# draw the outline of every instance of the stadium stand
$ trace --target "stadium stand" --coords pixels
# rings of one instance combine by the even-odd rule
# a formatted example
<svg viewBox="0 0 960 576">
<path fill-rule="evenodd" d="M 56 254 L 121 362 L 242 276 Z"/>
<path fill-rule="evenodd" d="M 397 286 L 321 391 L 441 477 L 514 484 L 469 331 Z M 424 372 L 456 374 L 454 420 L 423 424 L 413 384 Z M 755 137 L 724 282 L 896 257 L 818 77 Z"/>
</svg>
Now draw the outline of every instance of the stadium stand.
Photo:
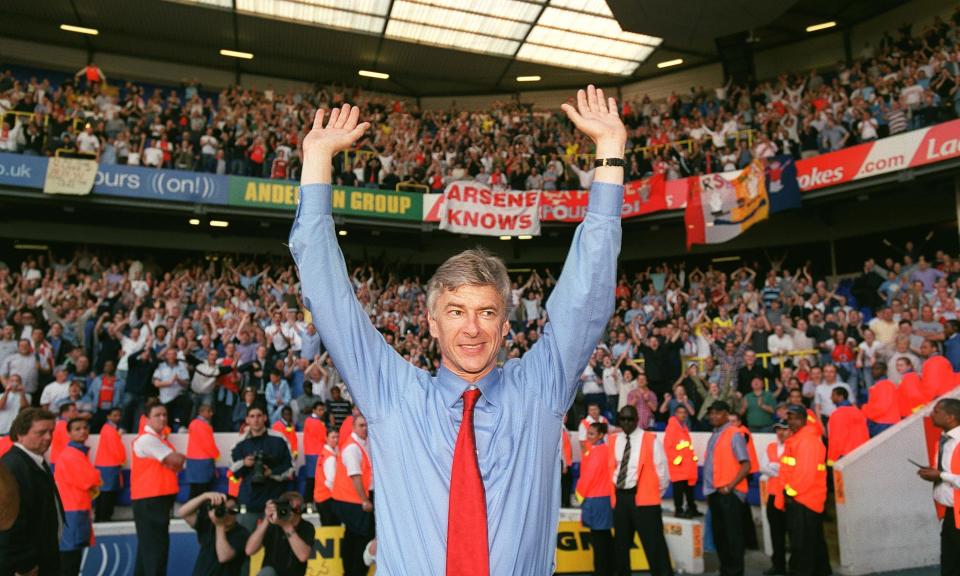
<svg viewBox="0 0 960 576">
<path fill-rule="evenodd" d="M 7 125 L 0 135 L 0 150 L 28 154 L 61 154 L 95 156 L 101 162 L 294 180 L 299 176 L 298 138 L 316 106 L 334 106 L 348 100 L 357 103 L 374 125 L 367 138 L 337 163 L 336 176 L 340 184 L 392 189 L 401 182 L 411 182 L 439 192 L 453 180 L 473 179 L 507 190 L 588 188 L 592 177 L 587 143 L 556 110 L 542 111 L 503 101 L 484 111 L 420 110 L 410 102 L 342 86 L 320 86 L 312 93 L 278 93 L 235 86 L 213 94 L 194 80 L 175 88 L 111 79 L 111 86 L 79 76 L 29 69 L 7 70 L 0 77 L 0 110 Z M 960 95 L 956 46 L 958 15 L 949 20 L 935 19 L 931 25 L 913 36 L 907 28 L 864 50 L 848 65 L 829 70 L 788 73 L 752 86 L 734 85 L 701 87 L 654 102 L 648 97 L 622 102 L 622 112 L 629 129 L 628 181 L 662 171 L 672 178 L 743 168 L 754 158 L 766 158 L 780 153 L 804 158 L 957 118 Z"/>
</svg>

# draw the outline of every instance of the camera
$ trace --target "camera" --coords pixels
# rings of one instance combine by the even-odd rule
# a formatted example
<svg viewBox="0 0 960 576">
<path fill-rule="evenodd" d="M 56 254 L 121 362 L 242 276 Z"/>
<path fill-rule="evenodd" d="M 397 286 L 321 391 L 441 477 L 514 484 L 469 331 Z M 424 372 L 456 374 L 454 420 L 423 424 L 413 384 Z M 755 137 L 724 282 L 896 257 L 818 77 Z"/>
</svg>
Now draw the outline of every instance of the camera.
<svg viewBox="0 0 960 576">
<path fill-rule="evenodd" d="M 295 506 L 287 499 L 282 497 L 273 503 L 276 509 L 276 515 L 279 520 L 286 520 L 295 512 L 301 512 L 301 506 Z"/>
<path fill-rule="evenodd" d="M 218 504 L 216 505 L 212 504 L 208 501 L 203 504 L 202 511 L 207 513 L 210 509 L 214 511 L 214 515 L 218 518 L 223 518 L 228 514 L 235 515 L 240 513 L 240 508 L 235 502 L 233 506 L 229 507 L 224 503 Z"/>
<path fill-rule="evenodd" d="M 263 451 L 258 451 L 253 454 L 254 458 L 253 471 L 250 477 L 250 481 L 254 484 L 261 484 L 266 482 L 267 478 L 264 472 Z"/>
</svg>

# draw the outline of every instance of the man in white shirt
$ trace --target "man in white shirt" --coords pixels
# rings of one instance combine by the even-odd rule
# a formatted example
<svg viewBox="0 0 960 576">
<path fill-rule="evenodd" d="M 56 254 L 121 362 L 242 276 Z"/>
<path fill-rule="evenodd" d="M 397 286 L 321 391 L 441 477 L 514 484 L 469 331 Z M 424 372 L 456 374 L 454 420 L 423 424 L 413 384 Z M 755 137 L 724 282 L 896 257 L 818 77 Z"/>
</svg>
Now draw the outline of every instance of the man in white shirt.
<svg viewBox="0 0 960 576">
<path fill-rule="evenodd" d="M 40 403 L 42 408 L 47 409 L 59 400 L 68 396 L 69 392 L 70 382 L 67 377 L 68 375 L 65 366 L 57 366 L 55 369 L 55 380 L 46 385 L 42 392 Z"/>
<path fill-rule="evenodd" d="M 155 370 L 153 376 L 153 384 L 159 389 L 159 400 L 167 409 L 170 427 L 175 432 L 183 425 L 187 424 L 189 418 L 190 406 L 189 398 L 184 394 L 185 389 L 191 380 L 186 367 L 178 360 L 178 350 L 171 346 L 164 351 L 165 362 L 159 365 Z"/>
<path fill-rule="evenodd" d="M 832 364 L 828 364 L 823 367 L 823 379 L 817 386 L 815 390 L 814 403 L 814 408 L 816 413 L 823 421 L 825 426 L 830 416 L 836 408 L 836 406 L 832 399 L 832 393 L 835 387 L 841 387 L 846 389 L 850 398 L 854 398 L 849 386 L 838 378 L 837 368 Z"/>
<path fill-rule="evenodd" d="M 639 536 L 653 576 L 672 576 L 673 572 L 663 530 L 662 511 L 659 501 L 670 482 L 666 457 L 661 441 L 654 435 L 639 428 L 637 409 L 629 404 L 618 413 L 618 422 L 623 432 L 611 435 L 610 448 L 613 452 L 616 463 L 611 477 L 616 493 L 614 516 L 615 545 L 618 574 L 632 574 L 629 557 L 635 531 Z M 653 480 L 649 475 L 656 475 L 656 484 L 646 479 Z M 643 451 L 652 449 L 652 454 Z"/>
<path fill-rule="evenodd" d="M 934 425 L 943 431 L 939 442 L 935 467 L 929 467 L 918 469 L 918 475 L 925 480 L 934 483 L 933 495 L 936 505 L 944 511 L 941 529 L 941 574 L 960 574 L 960 529 L 957 524 L 960 513 L 960 503 L 957 498 L 960 487 L 960 455 L 957 451 L 960 440 L 960 400 L 953 398 L 939 400 L 933 410 L 931 416 Z"/>
<path fill-rule="evenodd" d="M 608 421 L 601 413 L 599 404 L 594 403 L 589 403 L 587 407 L 587 416 L 582 419 L 578 427 L 578 440 L 581 446 L 581 450 L 585 449 L 585 447 L 587 436 L 587 431 L 590 425 L 597 422 L 608 424 Z"/>
<path fill-rule="evenodd" d="M 781 355 L 785 355 L 795 350 L 795 345 L 793 339 L 790 335 L 785 333 L 784 328 L 781 324 L 777 324 L 774 328 L 774 333 L 769 335 L 767 341 L 768 350 L 771 355 L 770 363 L 774 366 L 780 366 L 782 359 Z"/>
<path fill-rule="evenodd" d="M 93 127 L 91 124 L 87 124 L 83 132 L 80 133 L 77 137 L 77 146 L 79 152 L 95 156 L 99 153 L 100 147 L 100 140 L 93 132 Z"/>
<path fill-rule="evenodd" d="M 25 391 L 31 395 L 37 393 L 38 389 L 38 361 L 32 350 L 31 342 L 27 339 L 21 339 L 18 343 L 17 352 L 7 357 L 0 366 L 0 375 L 5 379 L 9 379 L 11 375 L 15 374 L 19 376 Z"/>
</svg>

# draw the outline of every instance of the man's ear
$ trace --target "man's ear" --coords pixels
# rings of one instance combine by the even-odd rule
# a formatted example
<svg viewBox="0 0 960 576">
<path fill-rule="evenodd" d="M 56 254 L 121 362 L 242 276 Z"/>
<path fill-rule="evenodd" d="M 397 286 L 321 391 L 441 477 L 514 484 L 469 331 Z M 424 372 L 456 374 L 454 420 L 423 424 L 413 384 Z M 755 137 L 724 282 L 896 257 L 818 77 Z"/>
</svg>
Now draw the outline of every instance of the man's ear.
<svg viewBox="0 0 960 576">
<path fill-rule="evenodd" d="M 430 335 L 435 338 L 439 338 L 439 326 L 437 321 L 433 316 L 432 312 L 428 311 L 427 314 L 427 318 L 429 327 Z"/>
</svg>

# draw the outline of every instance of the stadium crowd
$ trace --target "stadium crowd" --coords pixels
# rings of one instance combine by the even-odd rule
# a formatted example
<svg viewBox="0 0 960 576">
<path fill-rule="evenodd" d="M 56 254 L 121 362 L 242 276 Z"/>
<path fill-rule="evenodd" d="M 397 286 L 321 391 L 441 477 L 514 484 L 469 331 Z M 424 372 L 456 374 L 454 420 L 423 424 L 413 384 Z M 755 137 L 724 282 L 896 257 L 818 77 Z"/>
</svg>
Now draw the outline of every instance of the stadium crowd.
<svg viewBox="0 0 960 576">
<path fill-rule="evenodd" d="M 413 182 L 436 192 L 457 179 L 474 179 L 502 189 L 588 189 L 593 174 L 587 142 L 558 111 L 537 111 L 515 102 L 498 102 L 485 111 L 421 110 L 409 102 L 339 86 L 326 86 L 310 92 L 285 93 L 234 86 L 217 93 L 205 92 L 195 80 L 178 89 L 151 89 L 129 81 L 106 89 L 106 74 L 93 63 L 58 85 L 43 77 L 17 78 L 8 70 L 0 78 L 1 151 L 29 154 L 77 153 L 97 157 L 102 162 L 298 180 L 300 127 L 308 125 L 316 107 L 336 106 L 347 100 L 357 103 L 374 126 L 355 151 L 337 160 L 334 174 L 339 184 L 393 189 L 400 182 Z M 876 46 L 867 43 L 850 63 L 839 63 L 835 69 L 788 74 L 750 86 L 692 87 L 689 92 L 654 101 L 647 96 L 622 102 L 622 114 L 629 131 L 627 180 L 662 171 L 673 178 L 745 167 L 754 158 L 782 153 L 805 158 L 960 116 L 960 11 L 949 20 L 939 19 L 916 35 L 908 24 L 895 35 L 886 33 Z"/>
<path fill-rule="evenodd" d="M 0 269 L 0 371 L 5 389 L 0 401 L 0 435 L 5 434 L 20 407 L 32 404 L 56 410 L 69 403 L 91 418 L 93 431 L 98 432 L 111 408 L 122 409 L 121 428 L 135 430 L 146 399 L 156 396 L 167 407 L 173 432 L 187 426 L 201 404 L 213 406 L 215 431 L 240 431 L 248 404 L 258 398 L 267 403 L 270 423 L 281 421 L 286 406 L 298 431 L 319 400 L 336 426 L 351 413 L 350 397 L 299 300 L 299 282 L 292 265 L 225 261 L 185 262 L 169 269 L 81 250 L 69 259 L 41 254 Z M 787 269 L 774 260 L 761 271 L 759 263 L 731 270 L 688 268 L 682 260 L 619 276 L 616 310 L 607 333 L 582 375 L 582 394 L 570 419 L 572 429 L 592 403 L 610 418 L 626 403 L 636 406 L 645 429 L 666 421 L 679 405 L 686 405 L 694 421 L 701 421 L 712 401 L 729 401 L 754 430 L 769 430 L 776 416 L 773 409 L 795 389 L 825 418 L 834 409 L 819 384 L 845 382 L 854 401 L 865 401 L 872 385 L 885 377 L 896 385 L 931 356 L 942 354 L 960 369 L 960 349 L 955 342 L 960 261 L 941 251 L 928 255 L 909 242 L 898 257 L 866 261 L 861 275 L 837 285 L 811 275 L 806 267 Z M 396 277 L 366 265 L 354 267 L 351 276 L 360 302 L 388 343 L 414 365 L 434 373 L 440 366 L 439 350 L 429 333 L 425 308 L 425 286 L 419 277 Z M 503 358 L 520 356 L 537 341 L 547 320 L 544 305 L 556 281 L 550 268 L 514 279 L 511 327 Z"/>
</svg>

